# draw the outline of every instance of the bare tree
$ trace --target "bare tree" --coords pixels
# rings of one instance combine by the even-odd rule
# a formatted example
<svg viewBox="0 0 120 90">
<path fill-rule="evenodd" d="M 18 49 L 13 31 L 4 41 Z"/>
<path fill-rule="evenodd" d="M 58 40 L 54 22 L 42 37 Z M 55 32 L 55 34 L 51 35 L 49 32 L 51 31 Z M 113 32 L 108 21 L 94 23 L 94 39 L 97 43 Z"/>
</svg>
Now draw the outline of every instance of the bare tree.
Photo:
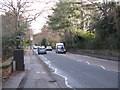
<svg viewBox="0 0 120 90">
<path fill-rule="evenodd" d="M 47 11 L 51 9 L 46 7 L 48 6 L 47 5 L 51 3 L 52 1 L 53 3 L 53 0 L 47 1 L 49 2 L 45 2 L 37 1 L 37 0 L 33 2 L 33 0 L 1 0 L 0 3 L 0 7 L 1 5 L 0 10 L 0 11 L 6 13 L 4 12 L 8 12 L 8 11 L 13 13 L 15 15 L 16 23 L 16 31 L 18 31 L 18 35 L 20 35 L 21 24 L 21 20 L 23 17 L 26 21 L 26 23 L 30 22 L 34 20 L 36 20 L 36 18 L 40 16 L 42 13 Z M 43 3 L 45 3 L 46 4 L 44 8 L 39 10 L 33 9 L 30 7 L 33 5 L 35 5 L 35 3 L 40 3 L 38 4 Z"/>
<path fill-rule="evenodd" d="M 41 4 L 39 3 L 45 3 L 45 2 L 37 1 L 33 1 L 35 2 L 28 0 L 1 0 L 0 3 L 0 7 L 1 5 L 0 10 L 2 12 L 12 11 L 16 16 L 19 16 L 21 14 L 26 16 L 24 17 L 27 17 L 28 22 L 30 19 L 30 21 L 34 20 L 44 12 L 50 10 L 50 7 L 48 10 L 47 5 L 48 4 L 49 4 L 54 1 L 52 0 L 51 0 L 47 2 L 46 2 L 46 6 L 41 10 L 37 11 L 36 13 L 32 14 L 29 12 L 33 12 L 36 10 L 34 9 L 29 8 L 34 4 L 37 3 Z"/>
</svg>

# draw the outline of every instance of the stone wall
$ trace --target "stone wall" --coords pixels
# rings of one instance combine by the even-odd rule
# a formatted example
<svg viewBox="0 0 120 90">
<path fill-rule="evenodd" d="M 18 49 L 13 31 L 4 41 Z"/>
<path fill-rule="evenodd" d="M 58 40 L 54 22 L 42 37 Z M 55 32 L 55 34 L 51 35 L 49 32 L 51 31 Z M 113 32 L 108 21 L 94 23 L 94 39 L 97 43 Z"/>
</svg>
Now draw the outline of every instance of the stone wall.
<svg viewBox="0 0 120 90">
<path fill-rule="evenodd" d="M 13 65 L 13 58 L 10 58 L 1 64 L 0 65 L 0 77 L 1 79 L 8 78 L 10 74 L 11 73 L 13 68 L 12 69 Z"/>
</svg>

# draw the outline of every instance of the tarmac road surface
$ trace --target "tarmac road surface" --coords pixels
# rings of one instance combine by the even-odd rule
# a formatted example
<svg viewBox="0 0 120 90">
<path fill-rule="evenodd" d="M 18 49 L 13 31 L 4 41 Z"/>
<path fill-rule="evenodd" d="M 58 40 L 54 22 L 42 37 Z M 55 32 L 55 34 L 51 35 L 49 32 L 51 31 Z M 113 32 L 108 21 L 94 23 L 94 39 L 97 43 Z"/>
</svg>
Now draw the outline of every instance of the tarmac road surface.
<svg viewBox="0 0 120 90">
<path fill-rule="evenodd" d="M 48 60 L 49 64 L 51 67 L 56 69 L 58 74 L 67 78 L 66 81 L 69 86 L 75 88 L 118 88 L 118 63 L 116 62 L 96 58 L 87 56 L 72 54 L 69 53 L 65 54 L 56 54 L 55 51 L 50 51 L 46 53 L 48 54 L 40 55 L 38 56 L 44 61 Z"/>
</svg>

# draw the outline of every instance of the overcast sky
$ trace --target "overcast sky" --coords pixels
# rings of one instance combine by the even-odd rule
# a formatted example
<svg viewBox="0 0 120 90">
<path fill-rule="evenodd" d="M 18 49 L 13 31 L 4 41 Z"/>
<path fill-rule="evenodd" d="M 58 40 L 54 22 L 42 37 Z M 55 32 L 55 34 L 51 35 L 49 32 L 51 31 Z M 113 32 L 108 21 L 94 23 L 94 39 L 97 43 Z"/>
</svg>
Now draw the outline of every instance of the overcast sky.
<svg viewBox="0 0 120 90">
<path fill-rule="evenodd" d="M 57 0 L 44 0 L 44 3 L 36 3 L 34 6 L 30 7 L 36 9 L 36 12 L 39 11 L 43 10 L 44 8 L 45 10 L 36 20 L 32 22 L 31 27 L 34 31 L 34 34 L 41 32 L 41 28 L 44 27 L 42 26 L 46 24 L 47 18 L 48 15 L 52 15 L 53 10 L 52 12 L 51 8 L 54 7 L 55 7 L 56 3 L 57 2 L 59 1 Z M 48 3 L 46 5 L 46 2 L 50 2 Z M 33 11 L 33 13 L 34 13 L 34 12 Z"/>
</svg>

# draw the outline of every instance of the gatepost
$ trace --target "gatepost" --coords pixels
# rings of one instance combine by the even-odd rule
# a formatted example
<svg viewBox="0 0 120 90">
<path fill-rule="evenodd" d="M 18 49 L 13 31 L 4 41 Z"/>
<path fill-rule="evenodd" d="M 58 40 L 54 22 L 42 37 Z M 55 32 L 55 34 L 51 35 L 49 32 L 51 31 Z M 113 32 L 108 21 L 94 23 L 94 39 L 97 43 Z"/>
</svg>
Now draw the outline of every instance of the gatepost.
<svg viewBox="0 0 120 90">
<path fill-rule="evenodd" d="M 20 71 L 24 71 L 25 70 L 24 59 L 24 50 L 20 49 L 16 49 L 15 51 L 14 49 L 14 58 L 16 69 L 16 70 Z"/>
</svg>

